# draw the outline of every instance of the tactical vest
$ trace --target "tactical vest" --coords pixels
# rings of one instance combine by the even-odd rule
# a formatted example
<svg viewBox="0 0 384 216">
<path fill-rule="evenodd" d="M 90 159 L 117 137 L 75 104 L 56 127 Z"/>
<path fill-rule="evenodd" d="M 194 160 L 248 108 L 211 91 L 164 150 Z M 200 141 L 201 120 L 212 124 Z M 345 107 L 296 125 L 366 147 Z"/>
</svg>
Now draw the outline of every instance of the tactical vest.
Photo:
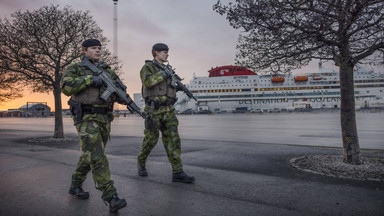
<svg viewBox="0 0 384 216">
<path fill-rule="evenodd" d="M 77 102 L 81 102 L 83 104 L 98 105 L 102 105 L 111 106 L 115 100 L 115 95 L 112 94 L 108 99 L 106 102 L 98 97 L 107 89 L 104 87 L 98 88 L 91 86 L 89 86 L 82 91 L 75 94 L 71 96 L 71 99 Z M 83 76 L 92 75 L 94 74 L 89 68 L 81 66 L 77 63 L 76 63 L 74 67 L 79 74 L 79 76 Z"/>
<path fill-rule="evenodd" d="M 171 98 L 175 98 L 176 96 L 176 89 L 169 86 L 172 80 L 171 78 L 166 78 L 168 79 L 164 80 L 155 86 L 149 88 L 142 86 L 142 95 L 144 99 L 149 98 L 147 97 L 166 96 Z M 154 70 L 156 74 L 158 72 L 162 69 L 158 67 L 151 62 L 147 62 L 146 64 L 149 64 Z"/>
</svg>

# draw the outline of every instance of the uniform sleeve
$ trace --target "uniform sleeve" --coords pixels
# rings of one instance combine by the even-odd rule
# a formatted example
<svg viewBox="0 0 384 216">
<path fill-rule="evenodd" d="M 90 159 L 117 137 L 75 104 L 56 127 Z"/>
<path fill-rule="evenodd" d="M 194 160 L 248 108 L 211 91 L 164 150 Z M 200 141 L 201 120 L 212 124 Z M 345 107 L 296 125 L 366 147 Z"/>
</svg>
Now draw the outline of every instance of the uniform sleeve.
<svg viewBox="0 0 384 216">
<path fill-rule="evenodd" d="M 112 80 L 120 80 L 121 81 L 120 77 L 109 67 L 105 69 L 109 72 L 109 73 Z"/>
<path fill-rule="evenodd" d="M 164 81 L 163 75 L 159 72 L 156 72 L 154 68 L 149 64 L 148 63 L 144 65 L 140 72 L 140 75 L 143 86 L 147 88 L 150 88 Z"/>
<path fill-rule="evenodd" d="M 92 75 L 79 76 L 78 72 L 76 68 L 75 64 L 71 64 L 71 65 L 67 67 L 64 73 L 61 81 L 61 85 L 62 91 L 66 96 L 70 96 L 77 93 L 82 91 L 83 90 L 92 83 L 91 79 Z"/>
</svg>

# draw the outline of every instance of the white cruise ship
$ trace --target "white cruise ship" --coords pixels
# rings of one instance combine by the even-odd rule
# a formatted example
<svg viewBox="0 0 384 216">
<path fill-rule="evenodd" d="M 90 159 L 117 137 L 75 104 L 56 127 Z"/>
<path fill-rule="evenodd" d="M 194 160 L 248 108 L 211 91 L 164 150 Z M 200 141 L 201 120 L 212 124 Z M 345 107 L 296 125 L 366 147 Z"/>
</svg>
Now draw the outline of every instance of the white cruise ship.
<svg viewBox="0 0 384 216">
<path fill-rule="evenodd" d="M 175 105 L 176 110 L 183 111 L 188 109 L 197 110 L 208 110 L 214 112 L 241 112 L 259 110 L 296 110 L 307 109 L 336 108 L 340 108 L 340 89 L 339 72 L 332 69 L 323 68 L 320 61 L 318 72 L 299 75 L 288 74 L 274 75 L 258 75 L 254 72 L 242 67 L 234 66 L 225 66 L 213 68 L 209 71 L 209 77 L 194 77 L 187 86 L 190 91 L 194 94 L 198 101 L 191 100 L 182 92 L 178 92 L 178 101 Z M 367 108 L 379 107 L 384 109 L 384 74 L 365 69 L 357 65 L 354 71 L 355 95 L 356 107 Z"/>
</svg>

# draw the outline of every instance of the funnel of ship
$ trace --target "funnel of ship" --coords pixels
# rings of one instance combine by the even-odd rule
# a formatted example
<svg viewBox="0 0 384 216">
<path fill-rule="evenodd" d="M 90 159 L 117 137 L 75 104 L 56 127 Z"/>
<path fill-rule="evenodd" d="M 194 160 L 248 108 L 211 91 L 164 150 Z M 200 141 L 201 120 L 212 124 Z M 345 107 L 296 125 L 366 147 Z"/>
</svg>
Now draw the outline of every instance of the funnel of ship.
<svg viewBox="0 0 384 216">
<path fill-rule="evenodd" d="M 229 66 L 222 66 L 214 68 L 213 68 L 207 72 L 209 72 L 209 77 L 213 77 L 228 76 L 233 76 L 252 75 L 257 75 L 256 73 L 250 70 L 243 67 L 237 66 L 227 65 Z"/>
</svg>

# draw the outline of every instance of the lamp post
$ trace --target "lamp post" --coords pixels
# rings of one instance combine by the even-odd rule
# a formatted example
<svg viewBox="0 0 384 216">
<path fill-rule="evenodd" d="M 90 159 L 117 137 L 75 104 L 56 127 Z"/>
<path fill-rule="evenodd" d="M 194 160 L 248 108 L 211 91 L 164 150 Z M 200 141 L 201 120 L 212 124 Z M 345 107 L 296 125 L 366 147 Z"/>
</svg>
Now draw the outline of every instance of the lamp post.
<svg viewBox="0 0 384 216">
<path fill-rule="evenodd" d="M 117 48 L 118 39 L 117 32 L 118 25 L 117 10 L 117 4 L 118 0 L 113 0 L 114 6 L 113 24 L 114 28 L 113 33 L 114 31 L 113 39 L 114 37 L 113 42 L 113 55 L 117 57 L 118 53 Z"/>
</svg>

